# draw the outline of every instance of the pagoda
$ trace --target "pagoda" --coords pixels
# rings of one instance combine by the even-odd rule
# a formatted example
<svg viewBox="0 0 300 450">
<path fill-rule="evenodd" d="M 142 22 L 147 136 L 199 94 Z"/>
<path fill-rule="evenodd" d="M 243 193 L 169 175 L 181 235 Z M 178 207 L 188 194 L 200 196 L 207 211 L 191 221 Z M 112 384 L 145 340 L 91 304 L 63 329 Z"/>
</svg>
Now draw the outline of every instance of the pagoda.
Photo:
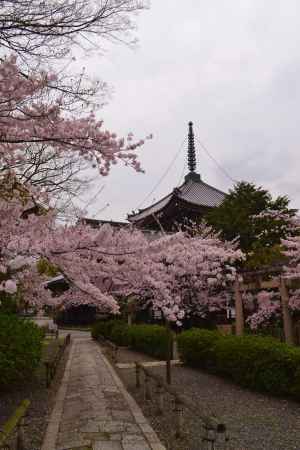
<svg viewBox="0 0 300 450">
<path fill-rule="evenodd" d="M 171 232 L 177 230 L 180 224 L 184 224 L 190 221 L 197 222 L 211 209 L 220 205 L 225 197 L 225 193 L 213 187 L 202 181 L 200 174 L 196 170 L 196 156 L 193 127 L 193 123 L 189 121 L 188 142 L 188 166 L 189 172 L 185 177 L 184 183 L 180 186 L 173 189 L 173 191 L 155 203 L 143 209 L 139 209 L 137 213 L 128 214 L 128 220 L 133 224 L 139 228 L 147 230 L 162 230 Z"/>
</svg>

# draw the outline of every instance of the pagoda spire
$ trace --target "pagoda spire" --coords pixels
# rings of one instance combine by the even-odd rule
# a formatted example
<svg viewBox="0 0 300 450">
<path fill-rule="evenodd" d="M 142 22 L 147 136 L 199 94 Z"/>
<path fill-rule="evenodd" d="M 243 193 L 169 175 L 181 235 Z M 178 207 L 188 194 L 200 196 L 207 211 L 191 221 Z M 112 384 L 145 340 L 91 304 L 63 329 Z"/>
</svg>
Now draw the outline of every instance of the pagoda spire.
<svg viewBox="0 0 300 450">
<path fill-rule="evenodd" d="M 189 171 L 190 173 L 194 173 L 196 170 L 196 156 L 194 139 L 193 124 L 192 122 L 189 122 L 188 127 L 189 125 L 188 140 L 188 165 Z"/>
</svg>

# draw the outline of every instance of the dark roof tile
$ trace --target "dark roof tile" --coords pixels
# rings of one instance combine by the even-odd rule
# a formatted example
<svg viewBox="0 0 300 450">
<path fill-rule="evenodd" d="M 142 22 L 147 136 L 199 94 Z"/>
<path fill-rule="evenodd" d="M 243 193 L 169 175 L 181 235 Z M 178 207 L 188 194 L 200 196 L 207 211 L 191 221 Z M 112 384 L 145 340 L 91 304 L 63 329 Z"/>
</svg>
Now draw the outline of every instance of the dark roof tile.
<svg viewBox="0 0 300 450">
<path fill-rule="evenodd" d="M 163 209 L 171 200 L 175 196 L 193 205 L 208 207 L 216 207 L 220 205 L 225 197 L 225 193 L 203 182 L 200 178 L 197 180 L 187 177 L 184 183 L 178 188 L 177 188 L 171 193 L 159 201 L 135 214 L 129 215 L 128 218 L 131 222 L 135 222 L 157 213 Z"/>
</svg>

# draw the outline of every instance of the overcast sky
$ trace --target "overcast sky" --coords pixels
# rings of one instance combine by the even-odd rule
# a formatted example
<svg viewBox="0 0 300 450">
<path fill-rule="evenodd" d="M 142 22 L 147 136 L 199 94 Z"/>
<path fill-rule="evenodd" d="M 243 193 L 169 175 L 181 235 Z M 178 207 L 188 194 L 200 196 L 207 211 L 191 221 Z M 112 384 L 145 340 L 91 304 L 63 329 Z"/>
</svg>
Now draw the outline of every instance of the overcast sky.
<svg viewBox="0 0 300 450">
<path fill-rule="evenodd" d="M 177 186 L 185 173 L 186 145 L 181 145 L 187 134 L 187 122 L 193 120 L 196 137 L 203 143 L 208 151 L 228 173 L 229 177 L 224 174 L 197 143 L 197 167 L 204 181 L 226 192 L 234 184 L 231 179 L 251 181 L 270 190 L 273 195 L 288 194 L 294 207 L 300 206 L 299 152 L 300 134 L 299 110 L 300 106 L 300 0 L 184 0 L 152 0 L 150 10 L 143 12 L 137 20 L 139 47 L 133 51 L 123 46 L 108 46 L 105 56 L 95 56 L 84 62 L 88 72 L 105 80 L 114 88 L 113 97 L 99 114 L 105 121 L 107 128 L 125 136 L 131 130 L 138 139 L 152 132 L 155 138 L 148 142 L 140 152 L 140 159 L 146 172 L 144 176 L 124 167 L 114 168 L 109 176 L 98 180 L 89 198 L 104 184 L 104 189 L 89 208 L 89 215 L 102 219 L 124 220 L 127 213 L 138 207 L 145 207 Z M 177 154 L 177 158 L 168 173 L 153 193 L 149 195 Z M 106 204 L 110 205 L 99 212 Z"/>
</svg>

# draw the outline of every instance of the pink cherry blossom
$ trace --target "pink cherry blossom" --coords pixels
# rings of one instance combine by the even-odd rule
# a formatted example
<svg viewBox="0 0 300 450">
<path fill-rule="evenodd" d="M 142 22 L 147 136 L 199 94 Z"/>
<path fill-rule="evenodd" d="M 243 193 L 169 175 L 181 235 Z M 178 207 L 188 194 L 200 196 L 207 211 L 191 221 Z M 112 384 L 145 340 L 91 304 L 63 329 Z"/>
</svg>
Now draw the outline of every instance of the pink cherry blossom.
<svg viewBox="0 0 300 450">
<path fill-rule="evenodd" d="M 152 241 L 140 231 L 132 228 L 115 229 L 105 224 L 96 230 L 82 223 L 71 226 L 63 226 L 56 223 L 54 210 L 50 210 L 42 215 L 30 214 L 25 220 L 21 215 L 30 205 L 15 199 L 10 201 L 0 200 L 0 215 L 2 234 L 0 238 L 4 250 L 0 259 L 0 264 L 8 268 L 11 261 L 24 261 L 25 266 L 20 265 L 9 275 L 14 277 L 22 287 L 26 303 L 35 305 L 52 304 L 56 307 L 67 308 L 72 305 L 87 304 L 96 306 L 99 310 L 118 313 L 119 307 L 118 298 L 133 295 L 137 298 L 137 307 L 144 308 L 150 306 L 155 311 L 160 311 L 168 320 L 180 323 L 186 316 L 195 315 L 205 316 L 209 311 L 225 308 L 228 298 L 227 288 L 231 283 L 231 278 L 235 275 L 234 263 L 244 255 L 229 243 L 224 243 L 215 235 L 210 234 L 192 237 L 186 233 L 180 232 L 170 235 L 159 235 Z M 38 274 L 35 263 L 41 258 L 46 259 L 59 270 L 70 285 L 70 289 L 59 297 L 53 298 L 45 293 L 44 287 L 45 277 Z"/>
<path fill-rule="evenodd" d="M 8 57 L 0 62 L 0 126 L 1 130 L 0 137 L 0 157 L 7 167 L 12 163 L 21 162 L 25 145 L 39 143 L 48 143 L 57 153 L 68 152 L 76 153 L 91 162 L 98 165 L 100 174 L 104 176 L 108 174 L 112 164 L 123 161 L 126 165 L 130 165 L 138 171 L 142 170 L 137 159 L 136 151 L 145 141 L 130 142 L 126 145 L 123 139 L 118 138 L 116 134 L 104 129 L 102 120 L 97 120 L 92 109 L 83 117 L 77 111 L 75 116 L 69 111 L 65 113 L 68 108 L 68 95 L 62 95 L 60 90 L 51 90 L 51 83 L 55 83 L 56 75 L 52 73 L 36 72 L 26 76 L 20 71 L 15 57 Z"/>
</svg>

